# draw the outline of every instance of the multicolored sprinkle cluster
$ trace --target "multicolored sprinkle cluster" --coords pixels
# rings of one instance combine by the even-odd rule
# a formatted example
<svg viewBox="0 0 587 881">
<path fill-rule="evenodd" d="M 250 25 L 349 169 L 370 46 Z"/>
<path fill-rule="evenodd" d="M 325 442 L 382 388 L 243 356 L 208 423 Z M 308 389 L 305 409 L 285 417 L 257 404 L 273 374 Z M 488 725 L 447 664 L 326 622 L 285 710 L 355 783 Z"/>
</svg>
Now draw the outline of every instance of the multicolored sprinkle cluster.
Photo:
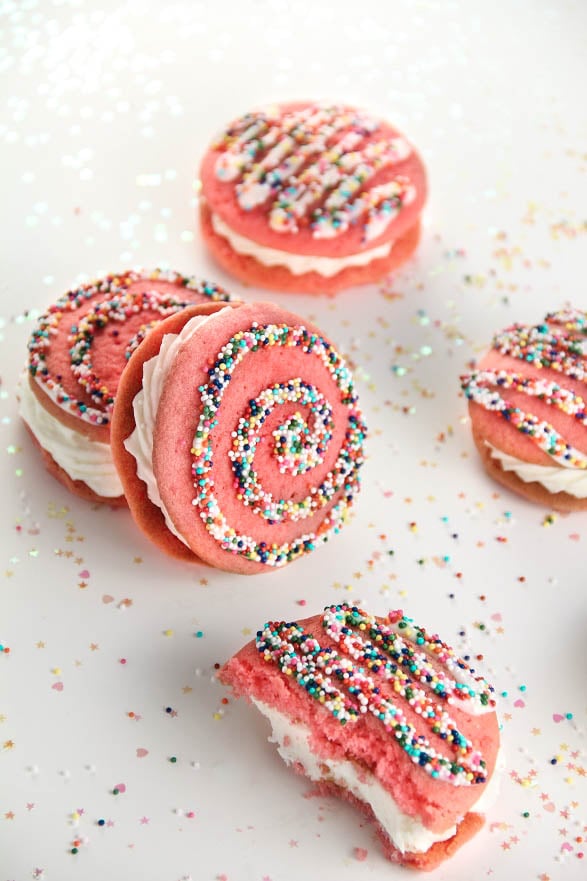
<svg viewBox="0 0 587 881">
<path fill-rule="evenodd" d="M 461 386 L 468 399 L 489 411 L 498 413 L 515 428 L 530 439 L 559 465 L 565 468 L 587 469 L 587 456 L 566 442 L 559 432 L 550 423 L 520 409 L 502 397 L 502 390 L 513 389 L 535 398 L 570 416 L 583 426 L 587 426 L 587 406 L 583 397 L 556 381 L 532 377 L 502 369 L 497 370 L 483 369 L 461 377 Z M 515 325 L 494 337 L 492 350 L 521 361 L 538 369 L 546 368 L 576 381 L 587 382 L 587 314 L 574 308 L 548 314 L 544 322 L 535 326 Z"/>
<path fill-rule="evenodd" d="M 331 430 L 333 426 L 330 408 L 321 394 L 313 387 L 303 384 L 310 393 L 309 400 L 299 399 L 310 406 L 310 419 L 308 424 L 298 411 L 272 433 L 275 441 L 274 452 L 275 456 L 280 465 L 280 473 L 289 473 L 297 477 L 322 463 L 325 450 L 332 437 Z M 302 384 L 300 379 L 293 382 Z"/>
<path fill-rule="evenodd" d="M 138 282 L 165 282 L 177 285 L 178 293 L 185 290 L 186 298 L 178 298 L 176 307 L 169 306 L 170 311 L 177 311 L 192 302 L 189 291 L 214 301 L 225 301 L 231 298 L 226 291 L 212 283 L 180 275 L 171 271 L 154 270 L 149 272 L 130 271 L 117 275 L 110 275 L 70 291 L 63 295 L 41 316 L 28 344 L 29 356 L 29 373 L 53 402 L 65 411 L 93 425 L 106 425 L 110 422 L 109 410 L 112 404 L 112 396 L 91 372 L 90 352 L 95 328 L 101 327 L 112 318 L 121 319 L 129 287 Z M 93 407 L 83 400 L 68 393 L 62 385 L 62 377 L 51 374 L 47 363 L 53 340 L 63 330 L 74 334 L 74 353 L 72 357 L 72 369 L 82 389 L 86 386 L 97 407 Z M 75 328 L 72 322 L 67 326 L 67 315 L 78 310 L 88 304 L 88 312 Z M 131 346 L 136 348 L 152 324 L 148 324 L 131 341 Z M 166 298 L 154 291 L 147 295 L 161 302 Z M 135 303 L 135 312 L 140 310 L 140 304 Z"/>
<path fill-rule="evenodd" d="M 78 382 L 85 390 L 94 402 L 109 412 L 114 404 L 114 395 L 101 381 L 94 371 L 92 363 L 92 350 L 96 331 L 101 330 L 111 322 L 120 325 L 130 318 L 141 312 L 155 313 L 159 315 L 159 320 L 184 309 L 189 305 L 189 301 L 181 300 L 169 295 L 162 295 L 155 291 L 135 293 L 129 291 L 113 298 L 99 302 L 82 317 L 77 325 L 72 326 L 70 338 L 72 345 L 70 352 L 71 369 Z"/>
<path fill-rule="evenodd" d="M 304 382 L 299 378 L 293 378 L 286 384 L 276 385 L 265 390 L 256 398 L 250 401 L 244 416 L 240 418 L 229 454 L 236 480 L 235 485 L 238 489 L 237 498 L 259 515 L 273 524 L 287 519 L 296 521 L 308 516 L 330 501 L 337 489 L 335 483 L 336 473 L 328 475 L 321 484 L 322 491 L 318 498 L 308 496 L 300 502 L 284 499 L 276 500 L 262 488 L 254 464 L 255 452 L 261 436 L 261 428 L 276 406 L 290 402 L 309 407 L 311 416 L 308 424 L 298 412 L 272 433 L 275 441 L 274 453 L 280 472 L 298 476 L 321 464 L 326 447 L 332 436 L 328 429 L 332 427 L 332 411 L 329 404 L 315 387 Z"/>
<path fill-rule="evenodd" d="M 155 318 L 141 326 L 134 336 L 129 340 L 125 348 L 125 359 L 128 360 L 143 341 L 147 335 L 159 322 Z"/>
<path fill-rule="evenodd" d="M 433 778 L 459 785 L 484 783 L 487 777 L 486 764 L 481 754 L 461 732 L 442 704 L 458 705 L 470 713 L 490 712 L 495 706 L 492 688 L 436 636 L 430 636 L 400 612 L 390 612 L 387 622 L 382 622 L 357 607 L 340 604 L 326 607 L 322 622 L 323 630 L 335 644 L 324 646 L 298 623 L 270 622 L 256 635 L 256 646 L 265 661 L 277 664 L 284 675 L 290 676 L 342 724 L 355 722 L 367 712 L 379 720 L 411 759 Z M 430 732 L 444 742 L 449 756 L 440 751 L 410 722 L 399 703 L 404 700 L 420 718 Z"/>
<path fill-rule="evenodd" d="M 194 439 L 192 473 L 197 494 L 194 501 L 207 530 L 225 550 L 263 564 L 278 567 L 314 549 L 318 541 L 326 541 L 330 532 L 339 530 L 360 484 L 359 470 L 363 462 L 363 446 L 366 430 L 358 405 L 350 373 L 342 358 L 326 340 L 302 326 L 258 325 L 255 321 L 249 329 L 237 333 L 223 346 L 209 372 L 208 384 L 200 387 L 202 410 Z M 270 386 L 250 402 L 233 433 L 232 449 L 229 453 L 232 462 L 237 500 L 272 525 L 306 519 L 339 497 L 316 531 L 301 535 L 290 542 L 277 543 L 269 541 L 258 542 L 250 536 L 241 534 L 227 521 L 214 490 L 213 434 L 219 423 L 219 410 L 225 392 L 237 367 L 255 352 L 275 347 L 279 349 L 295 348 L 321 363 L 340 391 L 340 400 L 335 409 L 316 388 L 298 377 Z M 310 423 L 302 429 L 298 418 L 288 429 L 280 428 L 275 453 L 278 470 L 300 475 L 322 463 L 326 445 L 331 438 L 333 418 L 345 422 L 346 428 L 343 442 L 333 467 L 307 493 L 307 479 L 302 483 L 307 495 L 302 500 L 276 499 L 264 489 L 253 464 L 262 425 L 276 406 L 288 402 L 303 404 L 310 408 Z"/>
<path fill-rule="evenodd" d="M 219 180 L 229 182 L 237 180 L 236 197 L 240 207 L 246 212 L 272 201 L 267 220 L 272 230 L 282 233 L 297 233 L 301 224 L 309 224 L 314 238 L 331 238 L 341 235 L 365 215 L 364 240 L 369 241 L 381 235 L 400 210 L 416 198 L 415 187 L 405 175 L 398 175 L 392 180 L 375 187 L 366 186 L 380 170 L 402 162 L 413 152 L 404 138 L 387 135 L 376 142 L 372 137 L 380 128 L 380 123 L 361 112 L 340 106 L 311 105 L 301 109 L 283 112 L 278 109 L 247 114 L 232 124 L 215 147 L 223 151 L 216 160 L 215 173 Z"/>
<path fill-rule="evenodd" d="M 501 353 L 527 362 L 539 368 L 546 367 L 583 382 L 587 375 L 583 361 L 587 353 L 587 341 L 584 337 L 584 330 L 578 335 L 576 331 L 577 321 L 565 321 L 563 316 L 570 316 L 570 312 L 559 313 L 551 313 L 544 322 L 535 326 L 516 325 L 496 335 L 493 341 L 493 348 Z"/>
</svg>

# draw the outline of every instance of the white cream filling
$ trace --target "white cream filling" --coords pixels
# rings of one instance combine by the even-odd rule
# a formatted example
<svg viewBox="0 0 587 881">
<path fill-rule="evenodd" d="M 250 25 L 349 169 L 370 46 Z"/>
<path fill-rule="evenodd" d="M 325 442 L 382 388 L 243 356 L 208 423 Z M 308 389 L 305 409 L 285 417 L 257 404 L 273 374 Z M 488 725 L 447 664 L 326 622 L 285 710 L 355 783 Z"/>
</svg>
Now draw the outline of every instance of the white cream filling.
<svg viewBox="0 0 587 881">
<path fill-rule="evenodd" d="M 24 374 L 18 385 L 19 409 L 20 414 L 41 446 L 48 452 L 59 466 L 74 480 L 81 480 L 98 495 L 107 498 L 115 498 L 123 495 L 123 488 L 112 458 L 110 444 L 91 440 L 81 433 L 65 426 L 44 408 L 31 389 L 27 374 Z"/>
<path fill-rule="evenodd" d="M 422 853 L 428 851 L 434 843 L 452 838 L 458 828 L 454 826 L 442 833 L 435 833 L 426 828 L 420 821 L 403 813 L 398 807 L 389 791 L 385 790 L 372 773 L 363 769 L 358 770 L 353 761 L 326 759 L 314 754 L 309 746 L 310 728 L 298 722 L 293 723 L 289 717 L 261 701 L 253 699 L 255 705 L 271 724 L 272 730 L 270 741 L 276 744 L 281 757 L 288 765 L 300 763 L 311 781 L 331 780 L 370 806 L 375 817 L 395 847 L 402 852 Z M 477 802 L 470 810 L 483 812 L 494 802 L 498 790 L 498 761 L 494 774 Z"/>
<path fill-rule="evenodd" d="M 198 328 L 212 316 L 196 316 L 187 322 L 179 334 L 164 334 L 158 354 L 143 364 L 143 378 L 142 387 L 133 400 L 133 408 L 135 428 L 131 435 L 124 441 L 125 448 L 135 458 L 138 477 L 145 483 L 149 500 L 161 510 L 167 527 L 184 545 L 188 546 L 187 542 L 175 526 L 161 498 L 153 470 L 153 435 L 158 407 L 168 373 L 182 345 L 190 339 Z"/>
<path fill-rule="evenodd" d="M 566 468 L 562 466 L 546 466 L 525 462 L 505 453 L 486 442 L 492 458 L 499 461 L 504 470 L 515 473 L 523 482 L 537 482 L 544 486 L 550 493 L 565 492 L 577 498 L 587 498 L 587 469 Z"/>
<path fill-rule="evenodd" d="M 308 255 L 298 255 L 276 249 L 263 246 L 235 232 L 217 215 L 212 212 L 210 221 L 216 233 L 226 239 L 236 253 L 254 257 L 257 261 L 266 266 L 283 266 L 296 276 L 309 272 L 314 271 L 325 277 L 331 277 L 343 269 L 350 266 L 364 266 L 376 259 L 385 257 L 389 255 L 393 246 L 393 240 L 377 247 L 357 253 L 338 258 Z"/>
</svg>

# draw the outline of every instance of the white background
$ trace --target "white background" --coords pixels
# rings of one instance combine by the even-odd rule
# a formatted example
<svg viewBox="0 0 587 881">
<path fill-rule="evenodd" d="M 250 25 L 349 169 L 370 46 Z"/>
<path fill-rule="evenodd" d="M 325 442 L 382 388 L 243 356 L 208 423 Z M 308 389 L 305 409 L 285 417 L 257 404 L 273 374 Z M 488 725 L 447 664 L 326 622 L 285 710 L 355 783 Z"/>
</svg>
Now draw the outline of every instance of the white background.
<svg viewBox="0 0 587 881">
<path fill-rule="evenodd" d="M 453 881 L 579 879 L 587 863 L 587 788 L 585 746 L 587 656 L 585 582 L 586 515 L 554 516 L 499 489 L 482 472 L 472 445 L 457 377 L 500 328 L 516 320 L 535 322 L 567 300 L 585 308 L 586 78 L 587 3 L 562 0 L 502 2 L 268 2 L 106 2 L 17 0 L 0 4 L 2 90 L 0 124 L 2 195 L 0 458 L 1 484 L 0 642 L 11 650 L 0 655 L 0 881 L 136 879 L 143 881 L 266 881 L 403 878 L 406 872 L 385 862 L 370 828 L 347 806 L 306 796 L 308 785 L 282 766 L 255 711 L 226 697 L 214 678 L 214 664 L 224 662 L 266 619 L 304 617 L 333 601 L 358 600 L 375 612 L 400 607 L 463 651 L 485 655 L 480 666 L 504 696 L 500 706 L 507 763 L 501 794 L 481 834 L 432 876 Z M 222 124 L 257 104 L 301 97 L 352 101 L 390 118 L 418 146 L 429 168 L 431 191 L 418 257 L 386 285 L 347 291 L 334 300 L 275 294 L 274 300 L 317 322 L 351 359 L 370 429 L 369 456 L 355 518 L 340 538 L 282 572 L 246 579 L 170 561 L 146 543 L 125 511 L 97 509 L 73 498 L 46 474 L 17 417 L 14 390 L 36 314 L 76 281 L 132 266 L 165 266 L 214 278 L 249 300 L 259 294 L 229 281 L 204 254 L 195 224 L 197 160 Z M 75 857 L 68 852 L 77 837 L 83 840 Z"/>
</svg>

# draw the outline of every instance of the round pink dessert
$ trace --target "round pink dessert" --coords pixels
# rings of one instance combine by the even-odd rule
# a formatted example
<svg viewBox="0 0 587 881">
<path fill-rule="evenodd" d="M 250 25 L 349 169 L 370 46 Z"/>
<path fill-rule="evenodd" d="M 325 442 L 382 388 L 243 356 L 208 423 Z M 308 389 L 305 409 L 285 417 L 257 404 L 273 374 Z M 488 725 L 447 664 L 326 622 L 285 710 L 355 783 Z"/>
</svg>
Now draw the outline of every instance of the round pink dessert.
<svg viewBox="0 0 587 881">
<path fill-rule="evenodd" d="M 533 501 L 561 511 L 587 510 L 587 312 L 570 308 L 551 313 L 538 325 L 513 325 L 495 336 L 492 347 L 473 372 L 462 377 L 462 387 L 468 400 L 474 439 L 485 468 L 492 477 L 507 487 Z"/>
<path fill-rule="evenodd" d="M 113 453 L 134 518 L 151 540 L 173 555 L 245 574 L 270 571 L 306 554 L 340 530 L 358 489 L 365 431 L 351 377 L 340 355 L 315 327 L 269 302 L 225 306 L 193 307 L 161 323 L 133 356 L 122 378 L 113 418 L 112 441 Z M 153 416 L 148 427 L 143 415 L 146 407 Z"/>
<path fill-rule="evenodd" d="M 109 489 L 103 494 L 99 488 L 99 475 L 91 475 L 91 463 L 95 462 L 106 471 L 111 458 L 109 449 L 111 413 L 120 377 L 133 351 L 157 322 L 195 302 L 226 300 L 229 295 L 215 285 L 171 272 L 153 271 L 134 271 L 106 277 L 68 292 L 53 304 L 40 318 L 29 342 L 28 378 L 24 379 L 19 391 L 21 413 L 29 431 L 42 451 L 47 468 L 70 489 L 83 497 L 116 505 L 125 503 L 121 493 L 113 493 L 113 481 L 109 480 Z M 88 481 L 75 476 L 87 471 Z"/>
<path fill-rule="evenodd" d="M 349 106 L 300 102 L 272 106 L 249 113 L 230 124 L 205 155 L 201 167 L 202 194 L 201 215 L 205 238 L 222 265 L 242 279 L 269 287 L 318 293 L 334 293 L 342 288 L 379 280 L 411 255 L 419 239 L 419 217 L 426 198 L 426 175 L 422 161 L 410 143 L 391 124 Z"/>
</svg>

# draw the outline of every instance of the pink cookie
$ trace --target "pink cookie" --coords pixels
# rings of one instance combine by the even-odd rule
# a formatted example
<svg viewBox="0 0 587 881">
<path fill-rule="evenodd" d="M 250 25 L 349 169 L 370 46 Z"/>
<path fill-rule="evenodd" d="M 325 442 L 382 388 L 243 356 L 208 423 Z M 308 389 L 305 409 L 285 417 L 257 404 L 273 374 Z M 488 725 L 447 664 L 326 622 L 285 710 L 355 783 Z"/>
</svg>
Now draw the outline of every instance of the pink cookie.
<svg viewBox="0 0 587 881">
<path fill-rule="evenodd" d="M 297 623 L 270 622 L 220 670 L 220 679 L 253 702 L 271 723 L 278 751 L 287 764 L 306 776 L 322 791 L 338 794 L 354 803 L 373 819 L 388 859 L 419 869 L 434 869 L 482 826 L 484 812 L 494 796 L 492 779 L 499 749 L 499 731 L 492 688 L 435 635 L 431 635 L 397 611 L 382 619 L 345 604 L 328 606 L 323 613 Z"/>
<path fill-rule="evenodd" d="M 247 114 L 231 124 L 204 156 L 201 169 L 202 190 L 201 217 L 203 235 L 216 259 L 223 267 L 243 281 L 273 289 L 332 294 L 346 287 L 379 281 L 413 253 L 419 238 L 419 217 L 426 198 L 426 175 L 421 159 L 405 138 L 386 122 L 350 107 L 306 102 L 278 105 Z"/>
<path fill-rule="evenodd" d="M 120 505 L 125 503 L 120 482 L 110 452 L 110 418 L 120 376 L 130 355 L 155 323 L 191 303 L 228 299 L 228 294 L 217 286 L 170 272 L 126 272 L 117 276 L 111 275 L 66 293 L 41 316 L 29 342 L 28 378 L 24 378 L 19 387 L 20 412 L 35 443 L 41 450 L 48 470 L 71 490 L 86 499 Z"/>
<path fill-rule="evenodd" d="M 587 327 L 587 312 L 571 308 L 548 314 L 543 322 L 535 326 L 515 325 L 495 336 L 492 349 L 481 361 L 477 369 L 462 378 L 462 387 L 468 399 L 474 439 L 487 472 L 505 486 L 534 501 L 561 511 L 583 510 L 587 508 Z"/>
<path fill-rule="evenodd" d="M 248 575 L 277 568 L 312 550 L 341 528 L 358 488 L 365 430 L 349 371 L 340 355 L 316 328 L 271 303 L 194 306 L 160 324 L 133 355 L 122 378 L 113 417 L 112 450 L 132 513 L 149 538 L 170 554 Z"/>
</svg>

